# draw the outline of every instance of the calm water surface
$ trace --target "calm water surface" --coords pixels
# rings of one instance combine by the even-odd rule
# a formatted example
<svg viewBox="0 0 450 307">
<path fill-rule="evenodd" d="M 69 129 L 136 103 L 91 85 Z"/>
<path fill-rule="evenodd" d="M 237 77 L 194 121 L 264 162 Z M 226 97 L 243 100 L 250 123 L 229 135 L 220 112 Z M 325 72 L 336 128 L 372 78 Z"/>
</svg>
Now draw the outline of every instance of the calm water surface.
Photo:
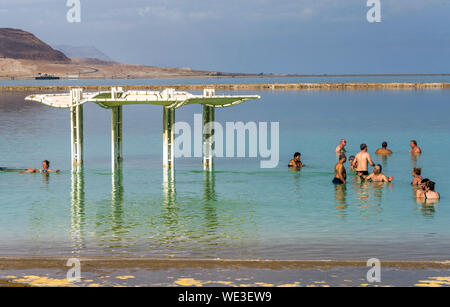
<svg viewBox="0 0 450 307">
<path fill-rule="evenodd" d="M 162 109 L 155 106 L 128 106 L 124 108 L 124 170 L 113 175 L 110 169 L 110 113 L 94 104 L 85 105 L 85 172 L 75 175 L 70 170 L 69 114 L 67 110 L 59 110 L 24 101 L 25 93 L 0 93 L 0 167 L 38 167 L 43 159 L 52 160 L 52 168 L 60 168 L 63 173 L 49 175 L 0 172 L 0 255 L 70 256 L 75 255 L 150 257 L 255 258 L 288 259 L 357 259 L 375 257 L 382 259 L 447 259 L 450 252 L 450 205 L 448 201 L 450 136 L 450 90 L 411 91 L 263 91 L 250 93 L 261 95 L 263 99 L 216 112 L 216 121 L 280 121 L 280 165 L 274 169 L 259 169 L 259 159 L 217 159 L 214 173 L 204 173 L 199 158 L 184 158 L 176 160 L 176 172 L 164 183 L 162 167 Z M 361 142 L 367 143 L 372 154 L 385 139 L 395 154 L 386 159 L 373 155 L 374 161 L 384 164 L 384 173 L 395 176 L 395 182 L 389 185 L 361 184 L 351 175 L 347 186 L 335 186 L 331 184 L 336 157 L 334 150 L 341 137 L 347 138 L 349 154 L 356 154 Z M 422 167 L 424 175 L 435 181 L 443 199 L 437 204 L 424 206 L 416 201 L 411 186 L 411 168 Z M 300 151 L 307 166 L 300 172 L 290 172 L 286 166 L 294 151 Z M 188 106 L 177 110 L 177 120 L 193 123 L 193 114 L 202 112 L 201 106 Z M 418 159 L 408 154 L 410 139 L 417 139 L 424 152 Z"/>
</svg>

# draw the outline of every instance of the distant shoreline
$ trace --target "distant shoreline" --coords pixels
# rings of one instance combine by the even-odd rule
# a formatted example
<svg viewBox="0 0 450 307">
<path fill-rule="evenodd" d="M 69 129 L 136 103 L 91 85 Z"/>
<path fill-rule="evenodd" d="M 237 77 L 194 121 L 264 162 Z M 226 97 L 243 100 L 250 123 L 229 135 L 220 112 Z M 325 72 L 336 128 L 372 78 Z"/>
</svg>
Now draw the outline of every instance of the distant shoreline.
<svg viewBox="0 0 450 307">
<path fill-rule="evenodd" d="M 201 79 L 211 79 L 234 78 L 262 78 L 260 79 L 269 78 L 347 78 L 370 77 L 450 77 L 450 73 L 428 74 L 400 74 L 402 73 L 394 74 L 280 74 L 264 73 L 260 74 L 248 73 L 234 73 L 212 72 L 208 74 L 200 72 L 196 75 L 194 70 L 192 75 L 172 75 L 150 76 L 142 78 L 138 77 L 130 77 L 125 79 L 133 80 L 154 79 Z M 102 79 L 107 80 L 124 79 L 120 77 L 100 78 L 97 76 L 89 77 L 87 73 L 82 73 L 84 78 L 76 78 L 60 77 L 60 80 L 89 80 Z M 17 77 L 0 75 L 0 81 L 26 81 L 35 80 L 34 77 Z M 88 67 L 90 69 L 98 70 L 94 68 Z"/>
<path fill-rule="evenodd" d="M 404 82 L 400 83 L 379 83 L 355 82 L 353 83 L 272 83 L 250 84 L 189 84 L 167 85 L 122 85 L 118 84 L 104 85 L 74 86 L 60 85 L 38 86 L 40 85 L 24 86 L 15 85 L 7 86 L 0 86 L 0 92 L 27 92 L 68 91 L 72 88 L 82 88 L 86 91 L 106 91 L 110 90 L 111 86 L 121 86 L 125 90 L 162 90 L 166 88 L 173 88 L 177 90 L 202 90 L 205 88 L 212 88 L 218 90 L 309 90 L 378 90 L 382 89 L 393 90 L 417 90 L 440 89 L 450 89 L 450 83 L 428 83 L 430 82 L 420 83 L 417 82 L 411 83 Z"/>
</svg>

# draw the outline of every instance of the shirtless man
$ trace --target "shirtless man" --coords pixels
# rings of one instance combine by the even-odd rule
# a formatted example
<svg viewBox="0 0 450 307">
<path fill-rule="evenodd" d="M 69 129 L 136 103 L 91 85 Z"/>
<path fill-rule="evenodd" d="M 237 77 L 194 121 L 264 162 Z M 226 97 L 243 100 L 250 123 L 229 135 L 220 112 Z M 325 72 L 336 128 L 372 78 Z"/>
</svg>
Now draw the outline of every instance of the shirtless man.
<svg viewBox="0 0 450 307">
<path fill-rule="evenodd" d="M 358 176 L 369 175 L 368 168 L 368 164 L 372 165 L 370 166 L 375 166 L 375 165 L 372 160 L 369 153 L 367 151 L 367 145 L 362 143 L 360 147 L 361 151 L 355 157 L 355 159 L 352 164 L 352 168 L 356 168 L 357 174 Z"/>
<path fill-rule="evenodd" d="M 299 168 L 305 166 L 301 161 L 301 154 L 298 152 L 297 151 L 294 155 L 294 158 L 289 162 L 288 167 L 297 168 Z"/>
<path fill-rule="evenodd" d="M 392 176 L 388 178 L 387 176 L 382 173 L 382 166 L 379 164 L 378 164 L 374 167 L 373 171 L 374 172 L 365 178 L 366 181 L 379 182 L 390 182 L 395 179 L 394 178 L 393 176 Z"/>
<path fill-rule="evenodd" d="M 346 140 L 345 139 L 341 139 L 340 143 L 339 144 L 336 148 L 336 153 L 338 153 L 338 154 L 346 152 L 345 147 L 347 144 Z"/>
<path fill-rule="evenodd" d="M 333 181 L 332 180 L 333 184 L 345 184 L 346 182 L 346 172 L 344 164 L 345 163 L 347 159 L 345 155 L 346 154 L 340 154 L 338 163 L 335 166 L 335 173 Z"/>
<path fill-rule="evenodd" d="M 382 155 L 389 155 L 393 153 L 391 150 L 387 149 L 387 145 L 388 146 L 387 142 L 383 142 L 382 145 L 382 147 L 376 150 L 375 154 Z"/>
<path fill-rule="evenodd" d="M 417 145 L 417 141 L 415 140 L 411 140 L 410 145 L 411 148 L 409 152 L 415 154 L 421 154 L 422 152 L 421 148 Z"/>
<path fill-rule="evenodd" d="M 34 169 L 29 168 L 23 171 L 20 172 L 23 173 L 41 173 L 45 174 L 53 172 L 54 173 L 58 173 L 61 171 L 59 170 L 53 170 L 48 167 L 50 167 L 50 163 L 48 160 L 44 160 L 42 163 L 42 169 L 40 170 L 33 168 Z"/>
</svg>

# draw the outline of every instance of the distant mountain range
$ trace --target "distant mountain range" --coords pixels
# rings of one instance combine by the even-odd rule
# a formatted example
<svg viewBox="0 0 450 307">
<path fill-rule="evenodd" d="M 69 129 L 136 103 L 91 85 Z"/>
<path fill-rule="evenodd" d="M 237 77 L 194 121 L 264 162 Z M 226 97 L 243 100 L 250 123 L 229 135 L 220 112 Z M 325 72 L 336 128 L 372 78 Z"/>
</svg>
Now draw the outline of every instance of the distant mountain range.
<svg viewBox="0 0 450 307">
<path fill-rule="evenodd" d="M 53 48 L 64 53 L 67 57 L 72 58 L 87 58 L 98 59 L 102 61 L 109 62 L 113 62 L 113 60 L 108 56 L 102 52 L 97 49 L 96 47 L 90 46 L 82 46 L 60 45 L 54 45 Z"/>
<path fill-rule="evenodd" d="M 18 29 L 0 28 L 0 79 L 7 80 L 32 79 L 43 74 L 63 78 L 121 79 L 128 78 L 148 78 L 215 77 L 257 76 L 253 74 L 240 74 L 194 70 L 190 68 L 163 68 L 151 66 L 125 64 L 112 61 L 109 57 L 94 47 L 79 47 L 67 45 L 60 45 L 53 48 L 31 33 Z"/>
<path fill-rule="evenodd" d="M 63 52 L 55 50 L 32 34 L 18 29 L 4 28 L 0 28 L 0 58 L 20 59 L 29 60 L 37 60 L 58 62 L 67 63 L 71 61 Z"/>
</svg>

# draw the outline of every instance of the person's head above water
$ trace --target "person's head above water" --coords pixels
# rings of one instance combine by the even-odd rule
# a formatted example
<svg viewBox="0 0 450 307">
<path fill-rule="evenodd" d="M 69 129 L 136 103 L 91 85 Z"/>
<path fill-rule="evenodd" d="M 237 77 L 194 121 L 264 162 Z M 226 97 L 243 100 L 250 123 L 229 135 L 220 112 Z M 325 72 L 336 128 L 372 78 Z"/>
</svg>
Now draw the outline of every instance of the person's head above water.
<svg viewBox="0 0 450 307">
<path fill-rule="evenodd" d="M 375 166 L 373 170 L 374 173 L 377 174 L 377 175 L 382 173 L 382 165 L 379 164 L 375 165 Z"/>
<path fill-rule="evenodd" d="M 367 150 L 367 145 L 363 143 L 363 144 L 360 145 L 361 152 L 362 151 Z"/>
<path fill-rule="evenodd" d="M 340 154 L 339 157 L 339 162 L 345 163 L 347 159 L 345 154 Z"/>
<path fill-rule="evenodd" d="M 45 169 L 48 169 L 50 166 L 50 161 L 46 160 L 45 159 L 42 163 L 42 167 Z"/>
<path fill-rule="evenodd" d="M 345 146 L 347 144 L 346 139 L 341 139 L 340 141 L 340 145 L 343 146 Z"/>
<path fill-rule="evenodd" d="M 427 188 L 430 191 L 434 191 L 435 187 L 435 182 L 431 181 L 429 181 L 425 183 L 426 190 Z"/>
<path fill-rule="evenodd" d="M 421 168 L 413 168 L 413 174 L 417 175 L 418 176 L 422 175 L 421 174 Z"/>
<path fill-rule="evenodd" d="M 386 149 L 388 145 L 386 141 L 385 140 L 382 144 L 382 148 Z"/>
<path fill-rule="evenodd" d="M 411 140 L 410 142 L 410 146 L 413 147 L 417 147 L 418 145 L 417 141 L 415 140 Z"/>
<path fill-rule="evenodd" d="M 294 160 L 298 161 L 298 159 L 299 161 L 301 157 L 301 153 L 297 152 L 295 153 L 294 154 Z"/>
<path fill-rule="evenodd" d="M 422 190 L 425 190 L 426 183 L 430 181 L 428 178 L 425 178 L 421 180 L 421 186 Z"/>
</svg>

